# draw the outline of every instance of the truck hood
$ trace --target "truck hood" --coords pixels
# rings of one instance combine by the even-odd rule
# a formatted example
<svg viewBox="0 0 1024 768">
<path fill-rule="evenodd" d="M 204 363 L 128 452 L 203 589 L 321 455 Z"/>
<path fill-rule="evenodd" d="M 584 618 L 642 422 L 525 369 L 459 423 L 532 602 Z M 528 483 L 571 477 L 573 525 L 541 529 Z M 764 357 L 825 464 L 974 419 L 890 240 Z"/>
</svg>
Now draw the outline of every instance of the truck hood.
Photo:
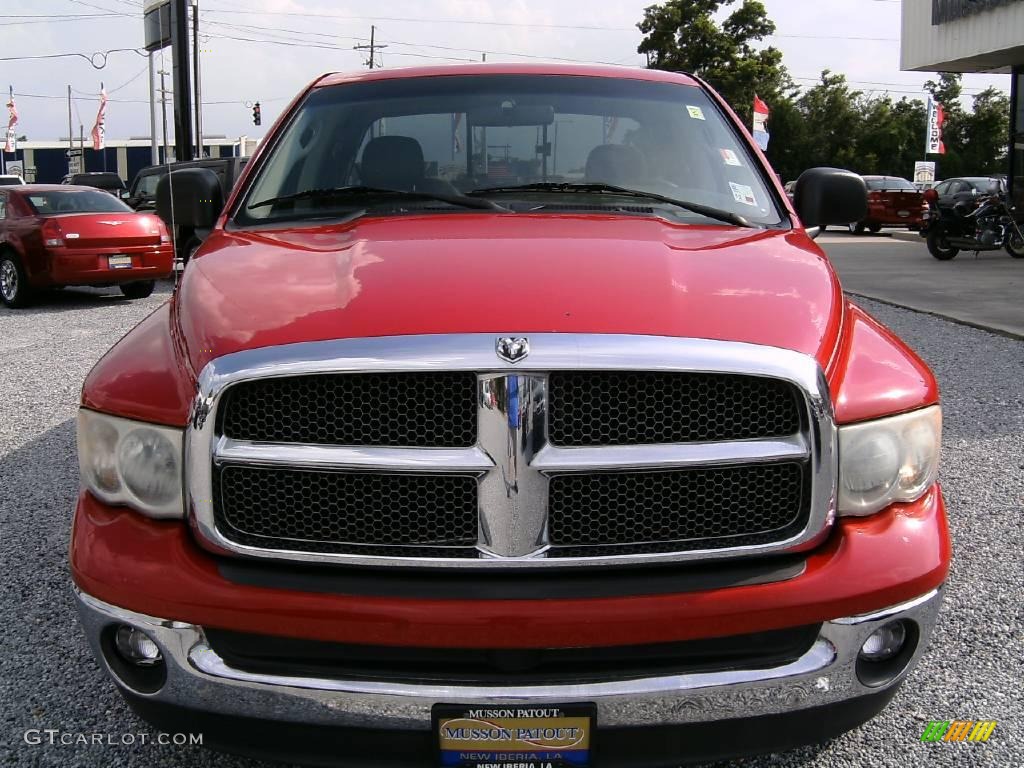
<svg viewBox="0 0 1024 768">
<path fill-rule="evenodd" d="M 252 231 L 215 231 L 185 271 L 175 310 L 194 372 L 216 357 L 248 348 L 337 338 L 440 333 L 526 334 L 539 332 L 643 334 L 742 341 L 781 347 L 813 355 L 826 367 L 836 342 L 842 311 L 842 293 L 826 257 L 803 232 L 672 224 L 658 219 L 586 215 L 449 213 L 359 220 L 355 224 Z"/>
</svg>

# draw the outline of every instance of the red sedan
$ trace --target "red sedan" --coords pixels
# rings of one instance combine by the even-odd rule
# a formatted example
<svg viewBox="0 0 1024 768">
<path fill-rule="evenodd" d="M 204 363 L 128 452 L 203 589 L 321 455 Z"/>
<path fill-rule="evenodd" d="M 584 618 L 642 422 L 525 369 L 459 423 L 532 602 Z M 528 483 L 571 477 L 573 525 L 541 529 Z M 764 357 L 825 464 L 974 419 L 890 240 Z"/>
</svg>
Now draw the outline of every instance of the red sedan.
<svg viewBox="0 0 1024 768">
<path fill-rule="evenodd" d="M 849 224 L 850 231 L 858 235 L 867 229 L 876 234 L 883 227 L 906 227 L 912 230 L 920 229 L 924 213 L 927 209 L 922 192 L 918 190 L 907 180 L 897 176 L 862 176 L 868 189 L 868 214 L 862 221 Z"/>
<path fill-rule="evenodd" d="M 91 187 L 63 185 L 25 185 L 0 189 L 0 300 L 9 307 L 21 307 L 30 303 L 34 290 L 65 285 L 118 286 L 126 297 L 134 299 L 150 296 L 157 280 L 173 274 L 173 248 L 166 226 L 154 215 L 138 214 L 113 196 Z"/>
</svg>

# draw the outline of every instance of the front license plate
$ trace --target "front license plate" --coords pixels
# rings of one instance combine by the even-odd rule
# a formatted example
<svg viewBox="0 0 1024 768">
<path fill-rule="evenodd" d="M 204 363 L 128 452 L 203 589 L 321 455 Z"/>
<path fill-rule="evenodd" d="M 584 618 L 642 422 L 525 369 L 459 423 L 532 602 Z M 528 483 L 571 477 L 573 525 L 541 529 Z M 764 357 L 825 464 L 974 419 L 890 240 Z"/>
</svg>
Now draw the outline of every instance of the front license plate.
<svg viewBox="0 0 1024 768">
<path fill-rule="evenodd" d="M 897 212 L 900 217 L 909 217 L 911 213 L 907 210 L 901 210 Z"/>
<path fill-rule="evenodd" d="M 131 256 L 125 255 L 112 255 L 108 257 L 108 264 L 111 269 L 123 269 L 132 267 L 132 260 Z"/>
<path fill-rule="evenodd" d="M 433 706 L 432 718 L 437 747 L 438 765 L 442 768 L 589 768 L 592 764 L 592 748 L 597 705 L 588 704 L 520 706 L 516 705 L 440 705 Z"/>
</svg>

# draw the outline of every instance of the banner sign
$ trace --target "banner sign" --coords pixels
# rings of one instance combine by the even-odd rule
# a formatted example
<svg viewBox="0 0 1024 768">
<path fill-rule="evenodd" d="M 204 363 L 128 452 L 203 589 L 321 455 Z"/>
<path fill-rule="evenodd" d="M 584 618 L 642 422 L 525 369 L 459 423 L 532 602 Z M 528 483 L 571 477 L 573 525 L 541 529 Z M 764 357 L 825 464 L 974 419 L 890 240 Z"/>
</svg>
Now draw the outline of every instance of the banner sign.
<svg viewBox="0 0 1024 768">
<path fill-rule="evenodd" d="M 753 137 L 755 141 L 762 150 L 766 150 L 768 146 L 770 135 L 767 130 L 767 122 L 769 118 L 770 110 L 766 103 L 755 94 L 753 108 Z"/>
<path fill-rule="evenodd" d="M 6 105 L 9 113 L 9 118 L 4 149 L 4 152 L 16 152 L 17 146 L 15 127 L 18 121 L 18 115 L 12 92 L 10 99 Z"/>
<path fill-rule="evenodd" d="M 932 161 L 916 161 L 914 167 L 913 181 L 918 182 L 931 183 L 935 181 L 936 162 Z"/>
<path fill-rule="evenodd" d="M 94 150 L 101 150 L 105 148 L 105 112 L 107 101 L 107 94 L 101 83 L 100 102 L 97 114 L 96 121 L 92 129 L 91 135 Z"/>
<path fill-rule="evenodd" d="M 926 154 L 945 154 L 945 147 L 942 138 L 943 124 L 945 119 L 944 110 L 942 104 L 929 98 L 927 103 Z"/>
</svg>

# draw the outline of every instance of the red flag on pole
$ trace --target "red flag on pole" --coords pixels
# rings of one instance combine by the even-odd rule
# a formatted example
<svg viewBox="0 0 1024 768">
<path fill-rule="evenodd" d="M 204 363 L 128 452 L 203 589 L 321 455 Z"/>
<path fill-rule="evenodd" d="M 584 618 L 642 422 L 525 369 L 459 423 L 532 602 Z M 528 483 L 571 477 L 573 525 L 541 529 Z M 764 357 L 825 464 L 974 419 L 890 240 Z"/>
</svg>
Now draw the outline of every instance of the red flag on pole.
<svg viewBox="0 0 1024 768">
<path fill-rule="evenodd" d="M 18 115 L 12 92 L 10 98 L 6 105 L 9 112 L 9 121 L 6 133 L 4 152 L 16 152 L 16 138 L 15 127 L 18 121 Z"/>
<path fill-rule="evenodd" d="M 770 112 L 768 105 L 755 94 L 753 106 L 753 119 L 752 132 L 754 140 L 762 150 L 766 150 L 768 146 L 770 136 L 767 130 L 767 124 Z"/>
<path fill-rule="evenodd" d="M 96 120 L 91 133 L 94 151 L 104 149 L 105 145 L 104 141 L 105 137 L 105 112 L 107 101 L 107 95 L 105 89 L 101 83 L 100 102 L 97 114 Z"/>
</svg>

